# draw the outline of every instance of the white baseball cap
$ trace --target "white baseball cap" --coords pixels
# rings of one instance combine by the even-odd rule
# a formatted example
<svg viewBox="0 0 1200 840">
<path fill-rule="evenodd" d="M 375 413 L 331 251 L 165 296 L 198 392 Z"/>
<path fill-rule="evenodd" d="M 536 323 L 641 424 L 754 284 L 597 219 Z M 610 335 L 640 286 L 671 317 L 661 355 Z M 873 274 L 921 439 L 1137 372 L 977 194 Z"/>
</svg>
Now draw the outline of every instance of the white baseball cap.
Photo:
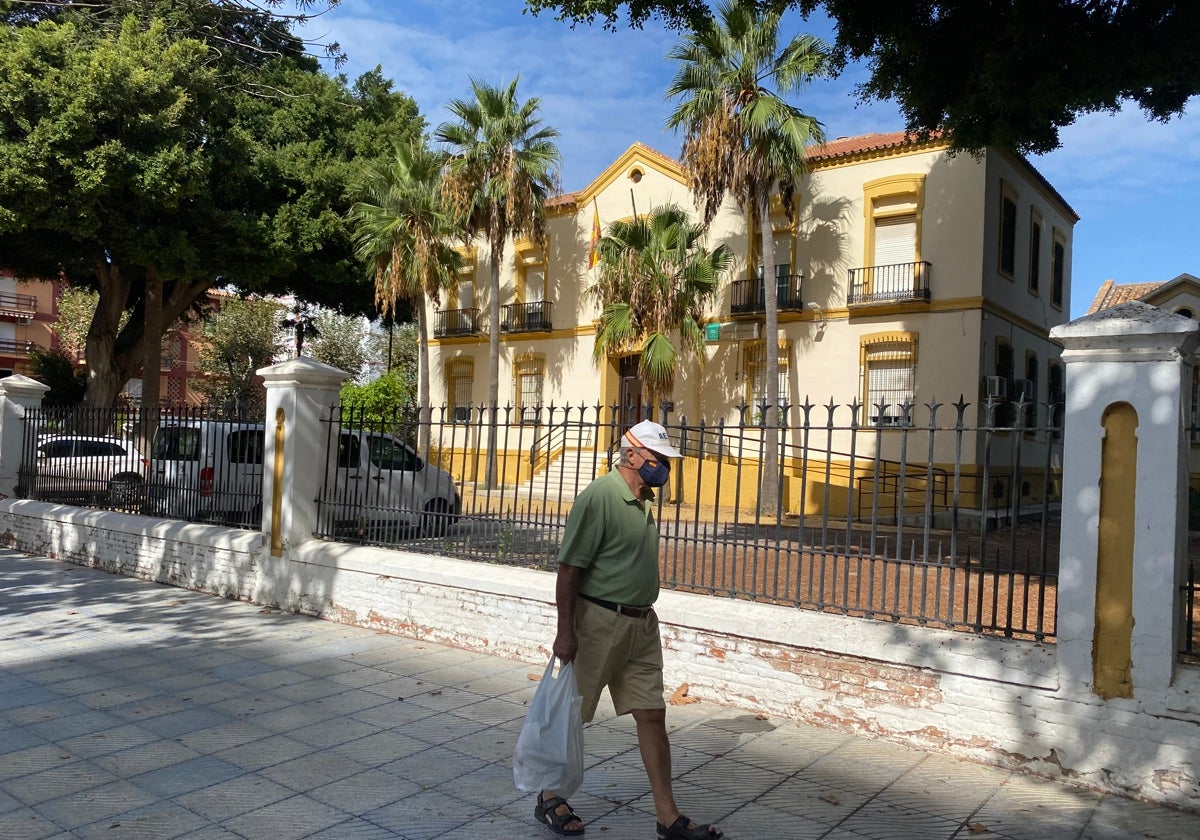
<svg viewBox="0 0 1200 840">
<path fill-rule="evenodd" d="M 683 458 L 682 454 L 672 445 L 664 427 L 652 421 L 643 420 L 629 429 L 622 438 L 622 446 L 626 448 L 644 448 L 669 458 Z"/>
</svg>

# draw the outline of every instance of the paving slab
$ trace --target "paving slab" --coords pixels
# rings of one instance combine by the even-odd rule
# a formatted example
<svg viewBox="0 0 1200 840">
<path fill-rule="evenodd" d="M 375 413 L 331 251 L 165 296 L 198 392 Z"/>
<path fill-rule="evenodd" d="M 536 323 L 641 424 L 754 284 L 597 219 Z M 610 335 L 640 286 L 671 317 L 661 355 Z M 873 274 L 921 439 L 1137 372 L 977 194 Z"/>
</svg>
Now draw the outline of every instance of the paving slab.
<svg viewBox="0 0 1200 840">
<path fill-rule="evenodd" d="M 533 798 L 514 789 L 510 767 L 515 741 L 541 666 L 322 621 L 0 549 L 0 840 L 75 838 L 198 840 L 548 838 L 554 835 L 533 823 Z M 676 795 L 686 813 L 721 825 L 731 840 L 1197 840 L 1200 816 L 895 745 L 702 702 L 668 710 Z M 587 775 L 572 803 L 588 824 L 586 838 L 655 840 L 655 821 L 631 721 L 603 706 L 585 733 Z"/>
</svg>

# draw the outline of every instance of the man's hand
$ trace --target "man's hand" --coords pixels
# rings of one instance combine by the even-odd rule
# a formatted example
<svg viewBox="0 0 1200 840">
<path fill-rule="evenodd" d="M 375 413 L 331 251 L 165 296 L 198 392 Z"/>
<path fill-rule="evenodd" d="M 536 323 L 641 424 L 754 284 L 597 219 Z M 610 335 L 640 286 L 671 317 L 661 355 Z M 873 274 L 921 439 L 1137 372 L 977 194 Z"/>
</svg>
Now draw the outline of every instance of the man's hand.
<svg viewBox="0 0 1200 840">
<path fill-rule="evenodd" d="M 555 656 L 565 664 L 572 662 L 578 651 L 578 640 L 576 634 L 572 628 L 568 630 L 560 630 L 556 636 L 552 649 Z"/>
</svg>

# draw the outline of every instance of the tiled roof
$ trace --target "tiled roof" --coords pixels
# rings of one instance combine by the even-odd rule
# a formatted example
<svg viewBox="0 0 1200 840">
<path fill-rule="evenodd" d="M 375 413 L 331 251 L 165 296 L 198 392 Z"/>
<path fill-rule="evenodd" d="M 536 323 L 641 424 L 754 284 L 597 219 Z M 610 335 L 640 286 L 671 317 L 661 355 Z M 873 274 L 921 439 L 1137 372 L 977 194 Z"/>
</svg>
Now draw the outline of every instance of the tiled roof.
<svg viewBox="0 0 1200 840">
<path fill-rule="evenodd" d="M 1127 284 L 1116 284 L 1113 280 L 1109 279 L 1103 282 L 1086 314 L 1092 314 L 1132 300 L 1140 299 L 1162 286 L 1163 282 L 1150 282 Z"/>
<path fill-rule="evenodd" d="M 894 132 L 866 134 L 853 137 L 843 137 L 812 147 L 806 157 L 809 162 L 833 160 L 842 157 L 874 151 L 879 151 L 899 147 L 916 141 L 908 136 L 904 130 Z M 936 141 L 940 139 L 935 135 L 931 140 Z"/>
</svg>

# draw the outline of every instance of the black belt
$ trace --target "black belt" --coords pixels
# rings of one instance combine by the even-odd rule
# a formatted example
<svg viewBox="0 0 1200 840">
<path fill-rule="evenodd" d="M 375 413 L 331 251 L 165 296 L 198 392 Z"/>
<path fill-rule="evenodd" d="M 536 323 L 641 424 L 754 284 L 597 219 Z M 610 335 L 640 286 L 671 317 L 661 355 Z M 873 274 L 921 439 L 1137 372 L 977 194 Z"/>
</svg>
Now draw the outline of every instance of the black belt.
<svg viewBox="0 0 1200 840">
<path fill-rule="evenodd" d="M 650 615 L 653 611 L 653 607 L 633 607 L 599 599 L 579 592 L 579 597 L 606 609 L 616 612 L 620 615 L 624 615 L 636 618 L 644 618 Z"/>
</svg>

